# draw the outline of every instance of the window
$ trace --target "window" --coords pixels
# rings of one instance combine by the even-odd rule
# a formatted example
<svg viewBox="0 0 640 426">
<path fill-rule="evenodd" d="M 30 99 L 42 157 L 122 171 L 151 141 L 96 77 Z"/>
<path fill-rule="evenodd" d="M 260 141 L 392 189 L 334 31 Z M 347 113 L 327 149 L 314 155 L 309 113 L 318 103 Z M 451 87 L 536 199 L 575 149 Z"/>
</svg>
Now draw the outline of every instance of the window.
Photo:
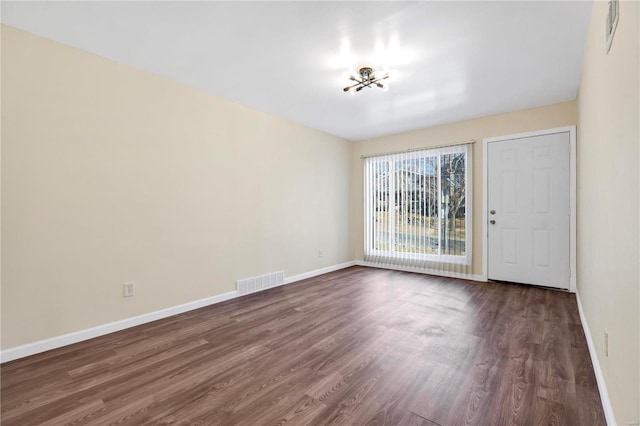
<svg viewBox="0 0 640 426">
<path fill-rule="evenodd" d="M 367 260 L 381 262 L 400 259 L 449 263 L 470 264 L 470 211 L 469 158 L 470 144 L 449 147 L 365 158 L 365 255 Z"/>
</svg>

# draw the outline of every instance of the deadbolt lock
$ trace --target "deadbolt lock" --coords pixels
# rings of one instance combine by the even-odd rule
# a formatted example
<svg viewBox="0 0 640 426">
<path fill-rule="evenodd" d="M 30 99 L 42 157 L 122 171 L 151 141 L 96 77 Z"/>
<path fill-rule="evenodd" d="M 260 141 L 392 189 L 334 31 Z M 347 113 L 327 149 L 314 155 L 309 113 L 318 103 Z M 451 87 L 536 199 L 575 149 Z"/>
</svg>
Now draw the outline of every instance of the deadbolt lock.
<svg viewBox="0 0 640 426">
<path fill-rule="evenodd" d="M 497 212 L 495 210 L 491 210 L 490 213 L 491 214 L 493 215 Z"/>
<path fill-rule="evenodd" d="M 496 222 L 495 220 L 490 220 L 490 224 L 494 225 Z"/>
</svg>

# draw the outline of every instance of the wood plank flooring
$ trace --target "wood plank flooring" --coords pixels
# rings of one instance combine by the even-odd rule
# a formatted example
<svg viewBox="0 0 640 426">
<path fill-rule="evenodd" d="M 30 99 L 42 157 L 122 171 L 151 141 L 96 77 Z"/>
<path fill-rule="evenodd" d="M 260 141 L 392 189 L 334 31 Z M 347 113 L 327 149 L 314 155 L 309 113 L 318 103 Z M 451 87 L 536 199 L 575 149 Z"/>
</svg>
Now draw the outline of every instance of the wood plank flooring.
<svg viewBox="0 0 640 426">
<path fill-rule="evenodd" d="M 226 302 L 5 364 L 1 368 L 1 425 L 143 425 L 307 425 L 605 425 L 605 421 L 574 295 L 546 289 L 493 283 L 480 283 L 362 267 L 354 267 Z"/>
</svg>

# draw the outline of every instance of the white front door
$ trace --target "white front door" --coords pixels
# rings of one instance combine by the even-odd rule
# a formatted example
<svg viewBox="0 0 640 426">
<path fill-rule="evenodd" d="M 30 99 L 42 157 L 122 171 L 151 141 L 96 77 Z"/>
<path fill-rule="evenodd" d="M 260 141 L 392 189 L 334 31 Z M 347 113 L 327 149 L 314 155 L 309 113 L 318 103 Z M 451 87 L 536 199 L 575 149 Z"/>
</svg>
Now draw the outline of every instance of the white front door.
<svg viewBox="0 0 640 426">
<path fill-rule="evenodd" d="M 487 146 L 488 224 L 488 279 L 569 289 L 570 263 L 570 132 L 559 133 L 490 142 Z"/>
</svg>

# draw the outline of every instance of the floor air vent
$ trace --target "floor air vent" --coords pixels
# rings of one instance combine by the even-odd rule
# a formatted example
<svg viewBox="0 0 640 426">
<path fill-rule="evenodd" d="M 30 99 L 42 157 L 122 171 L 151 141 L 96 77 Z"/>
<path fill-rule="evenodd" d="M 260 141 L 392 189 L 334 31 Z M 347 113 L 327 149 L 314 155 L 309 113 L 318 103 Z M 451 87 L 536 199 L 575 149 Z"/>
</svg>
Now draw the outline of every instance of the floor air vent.
<svg viewBox="0 0 640 426">
<path fill-rule="evenodd" d="M 284 271 L 276 272 L 240 280 L 237 281 L 237 290 L 239 294 L 245 294 L 263 290 L 281 285 L 284 283 Z"/>
</svg>

